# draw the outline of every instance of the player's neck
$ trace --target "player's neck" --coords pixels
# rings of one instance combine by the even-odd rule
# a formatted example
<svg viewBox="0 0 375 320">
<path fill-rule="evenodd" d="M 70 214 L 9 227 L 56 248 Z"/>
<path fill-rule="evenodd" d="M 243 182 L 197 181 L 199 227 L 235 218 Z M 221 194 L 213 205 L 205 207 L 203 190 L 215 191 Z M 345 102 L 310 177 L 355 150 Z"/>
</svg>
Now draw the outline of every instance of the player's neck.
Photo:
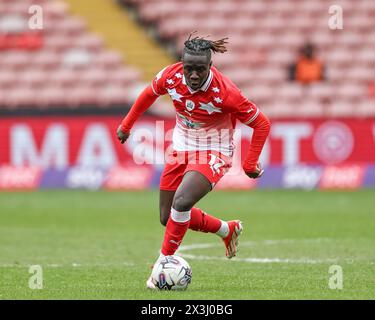
<svg viewBox="0 0 375 320">
<path fill-rule="evenodd" d="M 201 90 L 203 89 L 201 88 L 204 88 L 209 80 L 209 79 L 211 75 L 211 71 L 212 73 L 211 69 L 210 69 L 206 78 L 203 82 L 201 86 L 197 89 L 195 90 L 191 88 L 186 80 L 186 77 L 185 79 L 185 83 L 189 89 L 191 93 L 197 92 Z"/>
</svg>

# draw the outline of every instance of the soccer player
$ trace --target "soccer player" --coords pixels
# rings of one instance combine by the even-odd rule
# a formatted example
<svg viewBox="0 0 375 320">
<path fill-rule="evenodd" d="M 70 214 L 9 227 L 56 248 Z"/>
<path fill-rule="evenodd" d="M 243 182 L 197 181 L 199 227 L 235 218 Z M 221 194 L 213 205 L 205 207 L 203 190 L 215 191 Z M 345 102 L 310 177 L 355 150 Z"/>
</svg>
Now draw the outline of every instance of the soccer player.
<svg viewBox="0 0 375 320">
<path fill-rule="evenodd" d="M 165 256 L 174 254 L 181 243 L 187 229 L 208 233 L 214 233 L 221 237 L 225 245 L 227 258 L 231 258 L 236 255 L 239 237 L 243 228 L 240 220 L 223 221 L 193 206 L 212 189 L 230 168 L 234 149 L 233 144 L 233 133 L 237 119 L 243 123 L 254 129 L 250 147 L 243 164 L 243 169 L 249 178 L 260 178 L 263 173 L 258 160 L 270 129 L 270 122 L 257 106 L 250 102 L 231 81 L 212 66 L 211 52 L 226 53 L 226 38 L 214 41 L 199 37 L 191 38 L 191 34 L 189 38 L 184 44 L 181 62 L 168 66 L 159 72 L 151 83 L 139 96 L 117 130 L 117 136 L 122 144 L 126 141 L 136 120 L 147 110 L 160 95 L 169 94 L 176 111 L 176 124 L 173 134 L 173 150 L 168 158 L 160 180 L 160 221 L 166 227 L 160 255 L 157 262 Z M 147 282 L 147 287 L 154 290 L 155 286 L 150 277 Z"/>
</svg>

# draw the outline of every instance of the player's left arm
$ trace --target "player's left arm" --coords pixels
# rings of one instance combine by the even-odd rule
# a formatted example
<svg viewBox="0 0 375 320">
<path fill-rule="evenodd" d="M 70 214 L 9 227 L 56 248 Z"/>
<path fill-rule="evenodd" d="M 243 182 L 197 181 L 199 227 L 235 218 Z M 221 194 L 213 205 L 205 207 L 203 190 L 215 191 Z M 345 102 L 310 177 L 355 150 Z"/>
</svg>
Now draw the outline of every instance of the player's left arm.
<svg viewBox="0 0 375 320">
<path fill-rule="evenodd" d="M 271 123 L 265 114 L 261 112 L 259 108 L 242 95 L 242 94 L 238 89 L 231 92 L 230 98 L 236 109 L 234 113 L 237 119 L 254 130 L 252 136 L 250 148 L 246 156 L 243 164 L 243 168 L 246 174 L 251 178 L 257 178 L 261 177 L 264 171 L 261 167 L 259 160 L 260 155 L 262 151 L 270 130 Z"/>
<path fill-rule="evenodd" d="M 259 113 L 254 120 L 246 124 L 254 130 L 252 135 L 250 148 L 246 156 L 243 164 L 243 168 L 246 174 L 251 178 L 257 178 L 261 177 L 264 171 L 261 167 L 261 165 L 259 161 L 259 157 L 262 151 L 267 138 L 270 131 L 270 122 L 266 115 L 258 109 Z"/>
</svg>

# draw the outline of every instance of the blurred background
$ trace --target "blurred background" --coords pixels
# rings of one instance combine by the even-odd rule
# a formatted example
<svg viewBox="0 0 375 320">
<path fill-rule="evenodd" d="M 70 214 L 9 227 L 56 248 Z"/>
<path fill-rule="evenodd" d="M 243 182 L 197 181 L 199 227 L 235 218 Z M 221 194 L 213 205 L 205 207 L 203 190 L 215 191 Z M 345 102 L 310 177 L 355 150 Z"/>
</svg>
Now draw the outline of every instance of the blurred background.
<svg viewBox="0 0 375 320">
<path fill-rule="evenodd" d="M 136 125 L 137 129 L 149 129 L 151 133 L 142 154 L 149 164 L 137 165 L 132 157 L 138 145 L 134 141 L 120 146 L 115 136 L 115 130 L 139 93 L 162 68 L 179 60 L 184 41 L 195 29 L 201 37 L 209 35 L 213 39 L 229 36 L 228 53 L 213 55 L 214 66 L 234 81 L 247 97 L 261 108 L 274 124 L 261 159 L 267 173 L 258 181 L 251 181 L 241 174 L 229 174 L 217 187 L 238 189 L 261 188 L 335 188 L 352 189 L 375 186 L 375 0 L 306 1 L 302 0 L 116 0 L 0 0 L 0 190 L 26 190 L 59 188 L 108 189 L 142 189 L 158 186 L 162 165 L 153 161 L 163 153 L 169 142 L 163 144 L 164 134 L 174 126 L 175 110 L 168 98 L 160 98 Z M 239 125 L 244 134 L 236 141 L 244 150 L 249 146 L 250 130 Z M 165 120 L 162 126 L 155 124 L 157 120 Z"/>
</svg>

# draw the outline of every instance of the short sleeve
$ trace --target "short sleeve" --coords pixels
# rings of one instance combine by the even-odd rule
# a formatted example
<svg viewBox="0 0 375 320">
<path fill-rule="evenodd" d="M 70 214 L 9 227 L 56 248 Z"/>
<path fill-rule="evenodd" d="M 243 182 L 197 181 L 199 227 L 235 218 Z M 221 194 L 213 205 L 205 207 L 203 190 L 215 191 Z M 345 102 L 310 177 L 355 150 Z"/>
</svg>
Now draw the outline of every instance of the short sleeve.
<svg viewBox="0 0 375 320">
<path fill-rule="evenodd" d="M 232 113 L 238 120 L 247 125 L 251 124 L 258 116 L 260 111 L 256 105 L 247 99 L 235 85 L 232 85 L 229 90 L 227 95 L 226 104 L 232 109 L 233 109 Z"/>
<path fill-rule="evenodd" d="M 168 72 L 168 67 L 166 67 L 160 71 L 156 76 L 151 83 L 151 87 L 153 91 L 156 95 L 163 95 L 167 93 L 167 90 L 165 85 L 166 81 L 166 75 Z"/>
</svg>

